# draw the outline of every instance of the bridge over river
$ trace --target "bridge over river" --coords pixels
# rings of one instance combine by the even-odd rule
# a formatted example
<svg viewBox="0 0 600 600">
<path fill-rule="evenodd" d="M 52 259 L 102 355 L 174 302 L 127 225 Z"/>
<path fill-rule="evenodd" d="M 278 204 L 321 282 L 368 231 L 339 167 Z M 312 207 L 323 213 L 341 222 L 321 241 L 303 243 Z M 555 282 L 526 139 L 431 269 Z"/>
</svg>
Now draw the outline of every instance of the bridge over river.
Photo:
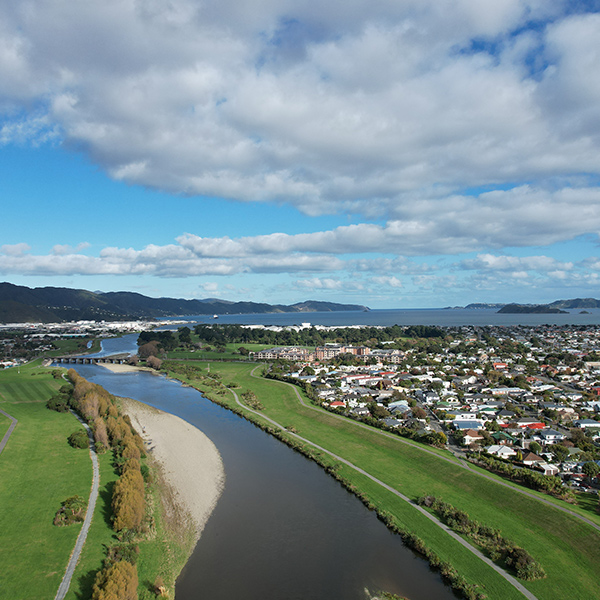
<svg viewBox="0 0 600 600">
<path fill-rule="evenodd" d="M 124 364 L 130 357 L 130 353 L 122 353 L 103 356 L 88 356 L 82 355 L 78 356 L 68 355 L 55 357 L 53 360 L 58 363 L 77 364 L 96 364 L 101 363 Z"/>
</svg>

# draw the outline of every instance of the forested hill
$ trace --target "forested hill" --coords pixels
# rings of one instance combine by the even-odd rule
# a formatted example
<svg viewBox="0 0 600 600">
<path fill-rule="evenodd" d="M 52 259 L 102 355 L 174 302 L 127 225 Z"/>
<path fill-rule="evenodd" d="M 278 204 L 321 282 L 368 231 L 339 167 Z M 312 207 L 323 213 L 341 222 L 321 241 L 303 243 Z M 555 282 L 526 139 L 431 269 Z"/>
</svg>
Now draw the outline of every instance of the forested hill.
<svg viewBox="0 0 600 600">
<path fill-rule="evenodd" d="M 183 315 L 211 315 L 265 313 L 332 311 L 363 311 L 366 307 L 358 305 L 311 301 L 302 302 L 290 306 L 286 305 L 246 302 L 234 302 L 218 299 L 197 299 L 153 298 L 131 292 L 111 292 L 107 293 L 91 292 L 86 290 L 54 287 L 30 288 L 9 283 L 0 283 L 0 323 L 21 322 L 57 322 L 75 320 L 118 320 L 142 318 L 173 317 Z"/>
</svg>

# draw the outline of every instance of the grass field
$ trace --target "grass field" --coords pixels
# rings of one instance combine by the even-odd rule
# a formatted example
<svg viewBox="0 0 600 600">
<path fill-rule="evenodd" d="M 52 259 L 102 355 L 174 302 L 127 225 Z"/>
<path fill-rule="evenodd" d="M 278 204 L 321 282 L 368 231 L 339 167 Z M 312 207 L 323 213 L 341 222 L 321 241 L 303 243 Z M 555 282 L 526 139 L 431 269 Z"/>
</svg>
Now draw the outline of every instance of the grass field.
<svg viewBox="0 0 600 600">
<path fill-rule="evenodd" d="M 88 499 L 92 478 L 92 468 L 88 450 L 74 450 L 67 442 L 68 435 L 82 426 L 71 413 L 59 413 L 46 409 L 45 402 L 65 381 L 52 376 L 53 369 L 41 368 L 41 360 L 18 369 L 0 371 L 0 408 L 19 421 L 0 459 L 0 529 L 2 536 L 0 547 L 0 599 L 37 600 L 54 598 L 63 576 L 81 526 L 55 527 L 51 522 L 63 499 L 76 494 Z M 165 522 L 162 513 L 161 486 L 156 483 L 149 489 L 155 528 L 152 535 L 138 541 L 140 549 L 138 568 L 140 600 L 154 598 L 150 590 L 159 573 L 171 588 L 192 550 L 191 532 L 178 524 Z M 66 600 L 88 600 L 96 573 L 102 566 L 106 547 L 118 542 L 112 527 L 111 494 L 118 475 L 113 465 L 112 453 L 99 455 L 100 477 L 100 492 L 89 534 L 67 595 Z M 11 421 L 0 414 L 0 439 Z"/>
<path fill-rule="evenodd" d="M 81 525 L 59 528 L 52 525 L 54 515 L 63 500 L 75 494 L 88 498 L 92 476 L 91 462 L 87 451 L 73 449 L 67 442 L 67 437 L 82 425 L 69 413 L 56 413 L 45 408 L 45 402 L 64 381 L 53 379 L 49 370 L 36 367 L 20 367 L 20 374 L 14 368 L 0 372 L 0 407 L 19 421 L 0 459 L 0 530 L 3 534 L 0 549 L 0 591 L 3 598 L 16 598 L 20 600 L 53 598 L 58 588 Z"/>
<path fill-rule="evenodd" d="M 467 469 L 422 451 L 417 444 L 407 445 L 397 439 L 382 436 L 377 430 L 360 428 L 348 420 L 338 420 L 325 411 L 319 412 L 302 407 L 299 403 L 293 389 L 279 382 L 253 378 L 250 374 L 255 365 L 227 363 L 210 363 L 210 372 L 220 374 L 224 383 L 239 386 L 238 393 L 252 389 L 264 407 L 264 413 L 286 427 L 293 427 L 298 434 L 345 458 L 414 500 L 420 495 L 433 494 L 467 512 L 475 520 L 499 529 L 504 536 L 527 550 L 543 567 L 548 575 L 546 579 L 523 583 L 541 600 L 569 598 L 586 600 L 600 597 L 600 582 L 597 577 L 597 567 L 600 563 L 600 533 L 576 518 L 507 487 L 479 476 L 477 469 Z M 413 507 L 396 499 L 388 492 L 347 467 L 343 467 L 344 474 L 361 488 L 385 510 L 393 513 L 402 524 L 419 535 L 441 556 L 446 558 L 471 582 L 483 585 L 489 598 L 502 599 L 521 596 L 512 588 L 507 591 L 505 582 L 488 567 L 462 549 L 445 534 L 418 517 Z M 600 522 L 597 515 L 584 511 L 587 516 Z M 219 396 L 228 402 L 233 404 L 232 396 Z"/>
<path fill-rule="evenodd" d="M 167 358 L 174 360 L 240 360 L 245 361 L 248 357 L 240 355 L 239 348 L 243 347 L 250 351 L 259 351 L 269 347 L 268 345 L 252 343 L 244 344 L 234 343 L 236 344 L 226 344 L 225 351 L 223 352 L 199 350 L 189 350 L 177 349 L 167 353 Z"/>
</svg>

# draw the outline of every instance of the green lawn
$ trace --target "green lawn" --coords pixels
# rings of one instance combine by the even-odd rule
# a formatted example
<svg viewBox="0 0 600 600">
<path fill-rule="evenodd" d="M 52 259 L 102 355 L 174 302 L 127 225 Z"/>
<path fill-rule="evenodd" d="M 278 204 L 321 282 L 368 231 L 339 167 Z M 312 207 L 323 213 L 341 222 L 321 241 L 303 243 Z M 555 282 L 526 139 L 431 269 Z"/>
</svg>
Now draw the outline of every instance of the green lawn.
<svg viewBox="0 0 600 600">
<path fill-rule="evenodd" d="M 66 354 L 82 354 L 99 352 L 101 349 L 101 341 L 97 338 L 70 338 L 72 339 L 56 340 L 52 343 L 58 348 L 55 350 L 49 351 L 44 354 L 47 356 L 60 356 Z M 87 344 L 90 340 L 93 342 L 91 348 L 87 348 Z"/>
<path fill-rule="evenodd" d="M 279 382 L 253 378 L 249 374 L 256 365 L 210 363 L 210 372 L 220 374 L 224 383 L 239 385 L 239 393 L 251 388 L 265 408 L 264 413 L 286 427 L 293 426 L 298 433 L 333 452 L 339 454 L 414 500 L 420 495 L 433 494 L 461 509 L 480 522 L 500 529 L 503 535 L 524 548 L 540 562 L 548 575 L 546 579 L 524 584 L 540 599 L 584 598 L 600 598 L 600 582 L 597 577 L 597 567 L 600 563 L 600 534 L 590 526 L 569 515 L 509 488 L 479 476 L 476 469 L 467 469 L 420 450 L 418 444 L 403 444 L 401 440 L 382 436 L 377 430 L 360 428 L 348 420 L 336 420 L 328 413 L 306 409 L 299 404 L 293 389 Z M 390 499 L 390 494 L 351 470 L 344 468 L 347 475 L 371 496 L 375 496 L 383 509 L 393 513 L 407 528 L 416 532 L 441 556 L 447 556 L 450 562 L 472 582 L 483 584 L 490 598 L 502 599 L 509 597 L 498 575 L 471 555 L 464 552 L 441 531 L 433 531 L 409 504 Z M 597 520 L 595 515 L 585 514 Z"/>
<path fill-rule="evenodd" d="M 24 600 L 53 599 L 63 576 L 81 526 L 54 527 L 52 520 L 62 501 L 76 494 L 88 499 L 92 478 L 92 464 L 87 450 L 75 450 L 67 442 L 68 436 L 82 425 L 71 413 L 59 413 L 46 409 L 45 402 L 65 381 L 52 375 L 56 369 L 43 368 L 40 360 L 20 368 L 0 371 L 0 408 L 20 421 L 0 457 L 0 529 L 2 536 L 0 547 L 0 598 Z M 138 569 L 140 598 L 155 598 L 149 591 L 159 573 L 172 588 L 192 549 L 191 531 L 176 523 L 167 523 L 163 520 L 160 484 L 156 483 L 149 488 L 155 532 L 146 539 L 138 540 L 139 548 Z M 112 488 L 117 477 L 111 452 L 99 456 L 100 476 L 100 491 L 89 533 L 67 595 L 66 600 L 88 600 L 96 573 L 102 566 L 106 547 L 117 543 L 111 521 L 111 504 Z M 11 421 L 0 414 L 0 440 Z"/>
<path fill-rule="evenodd" d="M 45 402 L 64 381 L 54 379 L 48 369 L 21 366 L 20 373 L 13 369 L 0 372 L 1 407 L 19 422 L 0 458 L 0 530 L 3 534 L 0 549 L 0 588 L 2 597 L 38 600 L 42 598 L 53 598 L 58 588 L 81 525 L 59 528 L 52 525 L 52 520 L 62 501 L 75 494 L 88 498 L 92 476 L 92 468 L 88 451 L 72 449 L 67 442 L 68 435 L 82 426 L 69 412 L 61 414 L 46 409 Z"/>
<path fill-rule="evenodd" d="M 11 421 L 9 418 L 0 413 L 0 441 L 2 440 L 9 427 L 10 427 Z M 0 402 L 0 408 L 2 408 L 2 404 Z"/>
<path fill-rule="evenodd" d="M 202 350 L 189 350 L 177 349 L 167 353 L 167 358 L 175 360 L 193 360 L 197 361 L 216 360 L 247 360 L 247 356 L 240 355 L 239 348 L 243 347 L 250 351 L 259 351 L 272 346 L 254 343 L 241 344 L 237 343 L 226 344 L 225 352 L 218 352 L 215 350 L 208 351 Z"/>
</svg>

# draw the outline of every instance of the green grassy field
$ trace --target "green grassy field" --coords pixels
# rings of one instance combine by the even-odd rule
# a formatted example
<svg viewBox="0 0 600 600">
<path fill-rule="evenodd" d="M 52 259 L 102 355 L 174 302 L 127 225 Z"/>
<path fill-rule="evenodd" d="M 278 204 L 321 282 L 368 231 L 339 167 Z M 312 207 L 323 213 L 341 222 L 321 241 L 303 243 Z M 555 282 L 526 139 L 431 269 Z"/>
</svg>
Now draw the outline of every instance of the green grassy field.
<svg viewBox="0 0 600 600">
<path fill-rule="evenodd" d="M 73 449 L 67 442 L 67 437 L 82 425 L 69 413 L 56 413 L 45 408 L 45 401 L 65 382 L 53 378 L 49 370 L 37 367 L 20 367 L 20 374 L 14 368 L 0 372 L 0 407 L 19 421 L 0 459 L 0 530 L 3 534 L 0 549 L 0 591 L 3 598 L 33 599 L 53 598 L 58 588 L 81 525 L 59 528 L 52 525 L 54 515 L 63 500 L 75 494 L 88 498 L 92 476 L 91 462 L 87 451 Z"/>
<path fill-rule="evenodd" d="M 41 368 L 41 360 L 18 369 L 0 371 L 0 408 L 20 421 L 0 457 L 0 529 L 2 536 L 0 547 L 0 598 L 24 600 L 53 599 L 63 576 L 81 526 L 57 527 L 51 523 L 63 500 L 76 494 L 88 499 L 92 478 L 92 467 L 88 450 L 75 450 L 67 442 L 68 435 L 82 427 L 72 413 L 59 413 L 46 409 L 45 402 L 65 381 L 52 376 L 53 369 Z M 156 481 L 150 488 L 153 521 L 155 525 L 151 536 L 137 541 L 140 551 L 138 562 L 139 600 L 154 598 L 151 588 L 158 574 L 172 588 L 192 549 L 191 532 L 175 522 L 164 522 L 161 495 L 163 489 Z M 67 600 L 88 600 L 96 573 L 102 566 L 106 547 L 118 542 L 112 527 L 111 495 L 114 483 L 118 477 L 111 452 L 98 456 L 100 469 L 100 492 L 87 540 L 66 597 Z M 0 438 L 8 428 L 10 420 L 0 414 Z"/>
<path fill-rule="evenodd" d="M 58 356 L 66 354 L 81 354 L 99 352 L 101 349 L 101 341 L 97 338 L 73 338 L 71 339 L 56 340 L 52 343 L 58 348 L 55 350 L 49 351 L 44 354 L 47 356 Z M 90 340 L 92 340 L 92 346 L 87 349 L 87 345 Z"/>
<path fill-rule="evenodd" d="M 234 343 L 226 345 L 224 352 L 197 350 L 191 350 L 177 349 L 167 353 L 167 358 L 174 360 L 196 360 L 200 361 L 207 360 L 247 360 L 247 356 L 240 355 L 239 348 L 243 347 L 250 351 L 259 351 L 269 347 L 268 345 L 252 343 L 244 344 Z"/>
<path fill-rule="evenodd" d="M 401 440 L 382 436 L 377 430 L 360 428 L 348 420 L 339 420 L 324 411 L 318 412 L 302 407 L 299 403 L 293 389 L 279 382 L 253 378 L 250 374 L 255 365 L 210 363 L 210 372 L 220 374 L 224 383 L 239 386 L 238 393 L 252 389 L 264 407 L 264 413 L 286 427 L 293 427 L 298 434 L 345 458 L 414 500 L 420 495 L 433 494 L 467 512 L 476 521 L 498 528 L 504 536 L 527 550 L 543 567 L 548 575 L 546 579 L 523 583 L 541 600 L 572 598 L 588 599 L 600 597 L 600 582 L 597 577 L 597 567 L 600 563 L 600 533 L 574 517 L 518 492 L 515 486 L 508 488 L 480 476 L 477 469 L 467 469 L 421 450 L 418 444 L 404 444 Z M 464 551 L 444 533 L 417 516 L 416 510 L 409 504 L 393 498 L 391 494 L 347 467 L 343 467 L 345 476 L 357 484 L 385 510 L 393 513 L 402 524 L 419 535 L 441 556 L 446 557 L 470 582 L 482 584 L 489 598 L 502 599 L 521 596 L 513 588 L 507 590 L 501 578 L 479 560 Z M 600 522 L 597 515 L 580 508 L 588 517 Z M 231 395 L 219 397 L 233 405 Z"/>
</svg>

